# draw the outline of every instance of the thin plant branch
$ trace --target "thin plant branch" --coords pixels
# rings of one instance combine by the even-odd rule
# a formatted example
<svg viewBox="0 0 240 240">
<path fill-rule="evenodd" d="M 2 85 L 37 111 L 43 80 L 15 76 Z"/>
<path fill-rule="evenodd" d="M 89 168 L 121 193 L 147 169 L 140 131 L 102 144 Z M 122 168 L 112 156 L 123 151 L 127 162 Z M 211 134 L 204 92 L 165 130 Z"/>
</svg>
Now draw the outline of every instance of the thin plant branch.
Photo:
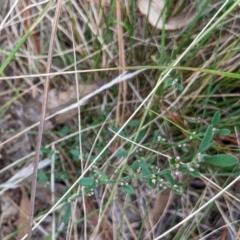
<svg viewBox="0 0 240 240">
<path fill-rule="evenodd" d="M 48 95 L 50 78 L 51 77 L 47 76 L 46 79 L 44 86 L 44 97 L 42 105 L 40 122 L 39 127 L 36 146 L 36 150 L 34 163 L 34 167 L 32 181 L 31 193 L 30 208 L 30 212 L 28 228 L 28 240 L 32 240 L 32 225 L 34 214 L 35 197 L 36 193 L 37 176 L 38 170 L 38 166 L 40 155 L 40 151 L 44 126 L 46 111 Z M 52 25 L 52 29 L 50 41 L 49 45 L 48 58 L 46 70 L 46 73 L 50 73 L 51 65 L 52 65 L 53 47 L 55 39 L 57 28 L 58 20 L 60 16 L 62 5 L 62 0 L 59 0 L 57 4 L 56 10 Z"/>
</svg>

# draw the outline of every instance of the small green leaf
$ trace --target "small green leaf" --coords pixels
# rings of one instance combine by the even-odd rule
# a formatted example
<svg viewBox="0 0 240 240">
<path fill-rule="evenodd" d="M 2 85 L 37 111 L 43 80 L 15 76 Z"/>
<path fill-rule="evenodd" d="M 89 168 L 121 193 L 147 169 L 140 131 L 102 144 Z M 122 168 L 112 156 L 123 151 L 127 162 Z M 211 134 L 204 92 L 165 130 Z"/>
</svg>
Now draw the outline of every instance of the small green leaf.
<svg viewBox="0 0 240 240">
<path fill-rule="evenodd" d="M 140 121 L 138 120 L 133 120 L 129 121 L 129 122 L 127 126 L 134 127 L 138 127 L 140 125 Z"/>
<path fill-rule="evenodd" d="M 198 170 L 193 170 L 195 171 L 190 171 L 190 175 L 194 177 L 200 177 L 200 174 Z"/>
<path fill-rule="evenodd" d="M 123 129 L 122 131 L 120 131 L 119 135 L 123 137 L 127 137 L 126 133 L 125 133 Z M 116 133 L 121 129 L 118 127 L 113 127 L 113 131 Z"/>
<path fill-rule="evenodd" d="M 79 159 L 80 154 L 79 150 L 71 149 L 70 152 L 71 155 L 76 158 Z"/>
<path fill-rule="evenodd" d="M 134 194 L 135 192 L 132 186 L 128 185 L 124 186 L 122 186 L 123 191 L 124 191 L 129 194 Z"/>
<path fill-rule="evenodd" d="M 49 154 L 53 151 L 50 149 L 45 147 L 41 147 L 41 152 L 47 154 Z"/>
<path fill-rule="evenodd" d="M 171 173 L 170 172 L 166 172 L 168 173 L 164 174 L 166 178 L 171 185 L 174 185 L 175 183 L 174 178 L 173 178 Z"/>
<path fill-rule="evenodd" d="M 188 168 L 185 164 L 181 164 L 179 168 L 178 169 L 180 172 L 184 173 L 188 172 Z"/>
<path fill-rule="evenodd" d="M 67 203 L 67 208 L 65 214 L 63 216 L 63 221 L 66 225 L 68 223 L 71 215 L 71 204 L 69 203 Z"/>
<path fill-rule="evenodd" d="M 205 162 L 206 162 L 212 165 L 222 167 L 227 167 L 235 165 L 238 163 L 238 158 L 232 155 L 226 154 L 217 154 L 219 155 L 209 156 L 204 157 Z"/>
<path fill-rule="evenodd" d="M 220 119 L 220 112 L 218 111 L 216 112 L 215 113 L 212 119 L 211 123 L 214 127 L 215 126 L 219 123 Z"/>
<path fill-rule="evenodd" d="M 136 140 L 137 143 L 141 142 L 142 140 L 146 135 L 146 131 L 143 131 L 139 133 Z"/>
<path fill-rule="evenodd" d="M 201 153 L 205 151 L 209 148 L 210 148 L 213 135 L 213 126 L 211 125 L 209 125 L 205 133 L 201 144 L 199 148 L 198 152 Z"/>
<path fill-rule="evenodd" d="M 139 167 L 142 169 L 141 174 L 144 176 L 149 176 L 151 174 L 149 168 L 148 169 L 148 165 L 145 161 L 141 161 L 140 163 L 139 161 Z"/>
<path fill-rule="evenodd" d="M 128 152 L 124 150 L 121 150 L 117 152 L 116 156 L 120 158 L 123 157 L 127 157 L 128 153 Z"/>
<path fill-rule="evenodd" d="M 152 157 L 150 157 L 149 162 L 152 166 L 152 164 L 156 165 L 155 161 L 156 163 L 156 160 L 154 156 Z"/>
<path fill-rule="evenodd" d="M 100 179 L 100 183 L 107 183 L 109 180 L 108 176 L 104 173 L 101 171 L 96 169 L 95 172 L 99 177 Z"/>
<path fill-rule="evenodd" d="M 171 165 L 174 165 L 176 162 L 176 158 L 174 157 L 172 157 L 169 161 Z"/>
<path fill-rule="evenodd" d="M 172 85 L 172 81 L 173 83 L 172 79 L 167 79 L 163 82 L 165 83 L 164 86 L 166 88 L 173 86 Z"/>
<path fill-rule="evenodd" d="M 49 180 L 49 179 L 45 172 L 41 171 L 39 171 L 37 177 L 38 175 L 39 182 L 43 183 L 47 183 Z"/>
<path fill-rule="evenodd" d="M 155 130 L 154 133 L 154 138 L 157 139 L 158 139 L 159 135 L 160 134 L 158 130 Z"/>
<path fill-rule="evenodd" d="M 92 186 L 93 186 L 95 182 L 93 178 L 89 177 L 84 177 L 86 178 L 82 178 L 79 180 L 79 184 L 83 186 L 89 186 L 87 187 Z"/>
<path fill-rule="evenodd" d="M 178 91 L 183 91 L 184 87 L 180 84 L 176 84 L 176 89 L 177 87 Z"/>
<path fill-rule="evenodd" d="M 70 178 L 70 176 L 68 172 L 64 172 L 64 171 L 60 173 L 60 180 L 61 178 L 60 182 L 62 179 L 69 180 Z"/>
<path fill-rule="evenodd" d="M 186 153 L 190 152 L 189 151 L 189 149 L 185 147 L 182 147 L 181 150 Z"/>
<path fill-rule="evenodd" d="M 139 167 L 139 161 L 134 161 L 134 162 L 131 167 L 134 173 L 135 172 L 139 169 L 140 165 Z"/>
<path fill-rule="evenodd" d="M 64 126 L 61 130 L 61 134 L 64 136 L 67 136 L 69 132 L 69 127 L 68 126 Z"/>
<path fill-rule="evenodd" d="M 152 179 L 148 179 L 147 184 L 153 189 L 155 186 L 154 181 L 153 183 Z"/>
<path fill-rule="evenodd" d="M 228 129 L 220 129 L 218 132 L 219 135 L 224 135 L 225 136 L 230 134 L 232 132 Z"/>
</svg>

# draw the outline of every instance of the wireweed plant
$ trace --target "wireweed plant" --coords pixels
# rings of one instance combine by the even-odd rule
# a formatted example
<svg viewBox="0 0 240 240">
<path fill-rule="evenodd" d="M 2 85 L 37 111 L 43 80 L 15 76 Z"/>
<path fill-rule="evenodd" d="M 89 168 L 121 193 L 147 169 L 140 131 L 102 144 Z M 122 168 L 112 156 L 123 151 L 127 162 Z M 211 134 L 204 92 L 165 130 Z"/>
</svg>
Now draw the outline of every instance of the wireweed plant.
<svg viewBox="0 0 240 240">
<path fill-rule="evenodd" d="M 171 157 L 169 160 L 168 166 L 162 170 L 156 166 L 156 162 L 154 158 L 148 159 L 144 157 L 138 156 L 137 152 L 141 152 L 144 150 L 140 147 L 136 151 L 136 156 L 137 160 L 133 161 L 130 169 L 126 170 L 126 177 L 119 178 L 115 180 L 110 180 L 108 176 L 94 165 L 90 174 L 89 177 L 84 177 L 80 179 L 79 184 L 85 187 L 86 193 L 92 195 L 94 191 L 99 185 L 112 184 L 118 184 L 127 193 L 134 194 L 134 189 L 129 183 L 129 181 L 133 182 L 134 180 L 138 179 L 144 180 L 149 187 L 154 189 L 156 187 L 160 190 L 168 187 L 172 187 L 176 194 L 183 191 L 179 188 L 185 185 L 183 182 L 176 182 L 177 177 L 180 175 L 190 175 L 194 177 L 200 177 L 200 172 L 203 171 L 207 167 L 229 168 L 232 169 L 238 162 L 238 158 L 231 154 L 216 153 L 223 151 L 225 152 L 231 150 L 217 145 L 216 139 L 220 136 L 226 136 L 230 135 L 231 131 L 225 128 L 217 128 L 220 121 L 220 113 L 218 110 L 214 115 L 211 122 L 204 132 L 191 132 L 184 130 L 189 136 L 184 139 L 177 142 L 178 143 L 169 142 L 164 138 L 159 135 L 157 137 L 157 131 L 155 131 L 155 143 L 164 144 L 166 148 L 177 148 L 183 153 L 183 157 L 179 156 Z M 128 152 L 121 152 L 116 156 L 124 158 L 128 156 Z M 129 125 L 134 126 L 138 122 L 129 122 Z"/>
</svg>

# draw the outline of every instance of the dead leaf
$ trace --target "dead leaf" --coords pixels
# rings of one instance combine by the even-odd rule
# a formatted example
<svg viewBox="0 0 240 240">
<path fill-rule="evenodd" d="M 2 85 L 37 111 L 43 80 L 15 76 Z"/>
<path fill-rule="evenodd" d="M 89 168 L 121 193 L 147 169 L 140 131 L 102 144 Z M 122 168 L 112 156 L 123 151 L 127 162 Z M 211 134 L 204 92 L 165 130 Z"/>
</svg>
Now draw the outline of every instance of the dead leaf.
<svg viewBox="0 0 240 240">
<path fill-rule="evenodd" d="M 93 204 L 93 200 L 92 197 L 86 197 L 85 201 L 87 213 L 89 214 L 89 220 L 93 226 L 97 226 L 99 220 L 99 216 L 96 210 L 96 206 Z M 100 223 L 99 230 L 100 235 L 102 239 L 108 240 L 112 240 L 113 239 L 112 228 L 111 230 L 111 225 L 108 220 L 109 219 L 105 218 L 106 217 L 102 218 Z"/>
<path fill-rule="evenodd" d="M 49 100 L 49 103 L 48 107 L 51 111 L 51 113 L 55 112 L 70 104 L 75 98 L 76 100 L 76 86 L 71 86 L 64 92 L 59 92 L 54 98 L 54 93 L 50 94 L 52 95 L 51 104 Z M 80 84 L 78 85 L 80 98 L 81 98 L 100 88 L 103 84 L 102 80 L 97 82 L 89 84 Z M 78 109 L 74 109 L 66 114 L 60 115 L 56 117 L 56 122 L 59 123 L 63 123 L 77 115 L 78 111 Z M 62 104 L 57 106 L 57 102 L 61 103 Z"/>
<path fill-rule="evenodd" d="M 16 222 L 18 232 L 17 237 L 19 240 L 23 238 L 28 232 L 28 227 L 29 211 L 30 201 L 25 188 L 23 185 L 20 187 L 22 195 L 20 205 L 18 220 Z"/>
<path fill-rule="evenodd" d="M 77 98 L 76 89 L 77 89 L 75 85 L 71 85 L 64 91 L 60 91 L 56 89 L 51 89 L 48 94 L 47 116 L 58 111 L 67 106 L 71 104 Z M 80 98 L 81 98 L 98 89 L 103 85 L 103 81 L 96 81 L 98 82 L 93 82 L 89 84 L 81 83 L 78 84 L 79 94 Z M 69 113 L 65 115 L 61 115 L 56 118 L 55 121 L 59 123 L 63 123 L 70 119 L 72 119 L 77 113 L 77 109 L 70 111 Z M 43 96 L 42 95 L 37 98 L 37 103 L 30 103 L 25 107 L 27 113 L 28 119 L 30 114 L 28 113 L 27 109 L 31 109 L 39 105 L 40 107 L 43 100 Z M 35 119 L 40 119 L 40 109 L 39 107 L 37 115 L 33 110 Z M 50 129 L 55 126 L 53 125 L 55 124 L 49 124 L 49 126 L 45 126 L 45 129 Z"/>
<path fill-rule="evenodd" d="M 153 226 L 159 221 L 167 207 L 172 201 L 173 199 L 172 190 L 169 188 L 168 188 L 164 190 L 159 192 L 157 195 L 154 206 L 151 210 L 150 213 L 150 217 L 152 225 Z"/>
<path fill-rule="evenodd" d="M 77 98 L 77 96 L 76 92 L 77 88 L 75 85 L 70 85 L 72 86 L 68 86 L 66 90 L 62 91 L 60 91 L 56 89 L 51 89 L 48 94 L 48 99 L 47 110 L 51 112 L 57 111 L 70 103 L 75 99 Z M 78 86 L 80 98 L 94 91 L 99 88 L 102 84 L 101 80 L 96 82 L 93 82 L 88 84 L 84 83 L 79 83 Z M 38 100 L 41 104 L 43 100 L 43 98 L 42 94 L 38 99 Z"/>
<path fill-rule="evenodd" d="M 149 21 L 151 25 L 159 29 L 162 29 L 164 23 L 161 15 L 164 8 L 164 0 L 138 0 L 138 7 L 141 13 L 148 17 L 148 21 Z M 168 30 L 175 30 L 180 29 L 186 26 L 191 22 L 192 22 L 195 16 L 196 16 L 196 12 L 193 8 L 189 10 L 191 11 L 185 11 L 179 15 L 175 17 L 170 18 L 165 25 L 165 29 Z"/>
</svg>

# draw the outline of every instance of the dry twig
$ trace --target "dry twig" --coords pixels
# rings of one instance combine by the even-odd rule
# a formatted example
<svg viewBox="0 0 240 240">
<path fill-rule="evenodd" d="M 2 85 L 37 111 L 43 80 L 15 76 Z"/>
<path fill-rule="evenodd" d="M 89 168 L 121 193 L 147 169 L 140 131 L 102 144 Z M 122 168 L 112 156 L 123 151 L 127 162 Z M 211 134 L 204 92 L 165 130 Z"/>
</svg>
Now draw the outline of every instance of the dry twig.
<svg viewBox="0 0 240 240">
<path fill-rule="evenodd" d="M 42 104 L 41 117 L 40 121 L 38 134 L 37 138 L 36 151 L 34 163 L 34 168 L 32 180 L 31 194 L 30 207 L 29 225 L 28 232 L 28 239 L 31 240 L 32 236 L 32 224 L 34 212 L 35 197 L 36 191 L 37 174 L 38 170 L 38 164 L 40 156 L 40 151 L 44 126 L 46 111 L 48 95 L 50 77 L 48 76 L 47 75 L 44 87 L 44 99 Z M 46 73 L 49 73 L 51 68 L 53 51 L 53 46 L 57 29 L 57 26 L 58 20 L 60 16 L 62 4 L 62 0 L 58 0 L 57 6 L 54 18 L 52 25 L 52 29 L 49 47 L 48 58 L 47 64 Z"/>
</svg>

